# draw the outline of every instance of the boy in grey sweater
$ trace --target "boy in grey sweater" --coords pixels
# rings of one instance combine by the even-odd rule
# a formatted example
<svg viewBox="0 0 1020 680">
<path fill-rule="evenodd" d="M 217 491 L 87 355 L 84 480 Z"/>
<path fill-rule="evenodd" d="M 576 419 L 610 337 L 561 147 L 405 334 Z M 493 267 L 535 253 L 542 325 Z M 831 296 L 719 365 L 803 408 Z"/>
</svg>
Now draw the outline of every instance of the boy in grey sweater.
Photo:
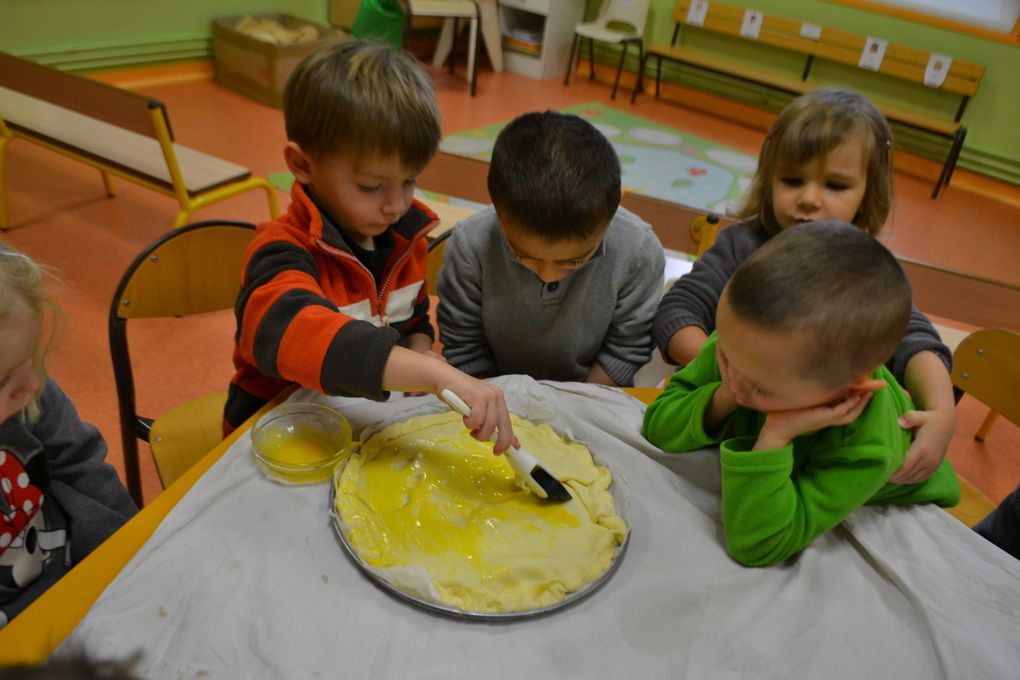
<svg viewBox="0 0 1020 680">
<path fill-rule="evenodd" d="M 619 206 L 621 191 L 619 158 L 605 136 L 580 117 L 549 111 L 522 115 L 510 123 L 496 139 L 487 184 L 494 205 L 457 224 L 446 248 L 438 285 L 439 304 L 437 315 L 444 356 L 452 365 L 472 375 L 526 374 L 534 378 L 630 386 L 636 372 L 651 358 L 651 325 L 663 283 L 664 253 L 649 224 Z"/>
</svg>

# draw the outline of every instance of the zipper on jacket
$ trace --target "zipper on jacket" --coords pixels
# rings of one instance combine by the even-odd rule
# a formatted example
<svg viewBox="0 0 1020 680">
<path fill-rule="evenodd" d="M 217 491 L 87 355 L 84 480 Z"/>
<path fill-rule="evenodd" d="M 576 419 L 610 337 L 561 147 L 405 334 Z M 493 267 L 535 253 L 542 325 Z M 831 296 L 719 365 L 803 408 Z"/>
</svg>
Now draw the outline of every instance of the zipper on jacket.
<svg viewBox="0 0 1020 680">
<path fill-rule="evenodd" d="M 320 238 L 316 240 L 317 245 L 334 256 L 352 260 L 368 277 L 376 291 L 376 310 L 383 326 L 389 325 L 383 304 L 383 297 L 396 272 L 413 251 L 417 242 L 431 231 L 439 222 L 438 218 L 431 221 L 414 235 L 403 250 L 394 265 L 390 267 L 381 286 L 376 285 L 375 279 L 370 270 L 351 252 L 333 247 Z"/>
<path fill-rule="evenodd" d="M 412 238 L 395 263 L 389 270 L 382 284 L 377 291 L 377 311 L 384 325 L 388 325 L 387 319 L 383 305 L 383 300 L 384 294 L 391 282 L 396 272 L 413 251 L 416 243 L 435 227 L 439 221 L 438 219 L 432 221 L 426 226 L 419 230 Z"/>
</svg>

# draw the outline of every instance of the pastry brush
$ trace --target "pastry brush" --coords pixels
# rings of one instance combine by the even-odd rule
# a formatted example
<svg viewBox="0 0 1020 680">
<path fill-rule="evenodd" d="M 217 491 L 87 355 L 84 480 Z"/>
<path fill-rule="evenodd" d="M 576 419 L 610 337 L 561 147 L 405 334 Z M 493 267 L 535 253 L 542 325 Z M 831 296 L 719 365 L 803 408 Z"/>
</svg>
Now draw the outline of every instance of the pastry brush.
<svg viewBox="0 0 1020 680">
<path fill-rule="evenodd" d="M 528 487 L 540 498 L 558 502 L 569 501 L 571 497 L 566 487 L 543 467 L 531 453 L 523 449 L 510 446 L 505 453 L 507 459 L 517 475 L 525 480 Z M 469 416 L 471 409 L 461 398 L 449 389 L 444 389 L 439 396 L 445 402 L 455 411 L 465 417 Z"/>
</svg>

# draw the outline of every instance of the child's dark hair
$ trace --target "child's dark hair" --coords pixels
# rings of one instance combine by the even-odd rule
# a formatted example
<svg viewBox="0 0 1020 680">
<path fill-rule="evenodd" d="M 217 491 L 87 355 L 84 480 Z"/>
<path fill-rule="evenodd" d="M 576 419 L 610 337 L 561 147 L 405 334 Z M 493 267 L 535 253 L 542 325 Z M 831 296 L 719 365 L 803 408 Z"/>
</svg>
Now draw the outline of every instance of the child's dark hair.
<svg viewBox="0 0 1020 680">
<path fill-rule="evenodd" d="M 886 119 L 870 100 L 848 89 L 824 88 L 800 96 L 783 109 L 773 124 L 759 154 L 758 167 L 742 215 L 746 217 L 758 217 L 766 232 L 776 235 L 782 228 L 775 219 L 772 195 L 772 184 L 776 172 L 799 167 L 815 158 L 822 157 L 846 141 L 858 141 L 862 144 L 866 166 L 866 190 L 853 223 L 875 237 L 879 234 L 888 216 L 892 203 L 892 134 Z"/>
<path fill-rule="evenodd" d="M 873 369 L 888 360 L 902 340 L 911 312 L 911 289 L 906 276 L 896 259 L 879 241 L 853 225 L 836 221 L 822 221 L 790 227 L 772 238 L 739 267 L 726 286 L 724 294 L 733 313 L 746 322 L 766 330 L 790 333 L 798 341 L 790 349 L 801 353 L 802 375 L 832 388 L 846 385 L 862 373 Z"/>
<path fill-rule="evenodd" d="M 350 40 L 323 48 L 306 56 L 291 74 L 284 91 L 284 114 L 288 139 L 298 144 L 307 154 L 318 155 L 335 153 L 343 149 L 360 158 L 375 153 L 385 157 L 397 156 L 409 169 L 421 170 L 436 152 L 441 136 L 440 120 L 432 86 L 424 70 L 412 57 L 385 44 L 358 40 Z"/>
<path fill-rule="evenodd" d="M 588 122 L 577 116 L 547 111 L 524 114 L 515 119 L 501 131 L 494 146 L 488 177 L 488 191 L 500 218 L 512 220 L 520 229 L 554 242 L 587 238 L 607 226 L 618 208 L 621 196 L 620 163 L 615 151 L 604 135 Z"/>
</svg>

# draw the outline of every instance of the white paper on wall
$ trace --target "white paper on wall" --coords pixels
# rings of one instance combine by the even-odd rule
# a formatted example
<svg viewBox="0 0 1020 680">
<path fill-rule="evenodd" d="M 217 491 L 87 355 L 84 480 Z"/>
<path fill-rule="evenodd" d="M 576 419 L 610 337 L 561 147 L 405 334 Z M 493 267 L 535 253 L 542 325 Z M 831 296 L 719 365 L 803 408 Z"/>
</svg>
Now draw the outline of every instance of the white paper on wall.
<svg viewBox="0 0 1020 680">
<path fill-rule="evenodd" d="M 880 69 L 888 44 L 886 39 L 874 37 L 868 37 L 862 51 L 858 67 L 876 72 Z"/>
<path fill-rule="evenodd" d="M 812 40 L 819 40 L 822 32 L 822 27 L 817 25 L 805 22 L 801 25 L 800 32 L 800 36 Z"/>
<path fill-rule="evenodd" d="M 687 24 L 697 26 L 703 26 L 708 11 L 709 3 L 705 0 L 694 0 L 689 7 L 686 22 Z"/>
<path fill-rule="evenodd" d="M 757 39 L 760 33 L 763 21 L 763 13 L 757 10 L 747 9 L 744 14 L 743 22 L 740 31 L 741 36 L 752 39 Z"/>
<path fill-rule="evenodd" d="M 931 53 L 925 72 L 924 85 L 935 88 L 941 87 L 947 76 L 951 67 L 953 59 L 950 55 Z"/>
</svg>

